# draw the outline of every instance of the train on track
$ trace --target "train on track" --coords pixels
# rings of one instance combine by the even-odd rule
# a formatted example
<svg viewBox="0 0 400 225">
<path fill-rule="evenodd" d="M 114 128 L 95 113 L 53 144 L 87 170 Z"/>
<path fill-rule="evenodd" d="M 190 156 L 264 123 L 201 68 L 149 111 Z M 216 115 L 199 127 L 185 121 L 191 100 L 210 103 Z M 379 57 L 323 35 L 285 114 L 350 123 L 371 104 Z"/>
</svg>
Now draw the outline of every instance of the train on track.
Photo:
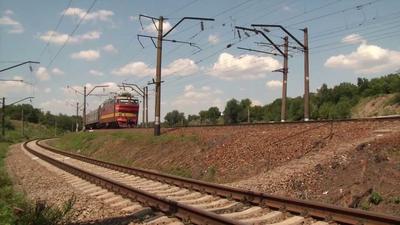
<svg viewBox="0 0 400 225">
<path fill-rule="evenodd" d="M 86 129 L 111 128 L 121 128 L 136 127 L 138 123 L 139 107 L 139 101 L 131 95 L 126 93 L 124 94 L 118 95 L 103 102 L 97 109 L 90 112 L 86 115 Z"/>
</svg>

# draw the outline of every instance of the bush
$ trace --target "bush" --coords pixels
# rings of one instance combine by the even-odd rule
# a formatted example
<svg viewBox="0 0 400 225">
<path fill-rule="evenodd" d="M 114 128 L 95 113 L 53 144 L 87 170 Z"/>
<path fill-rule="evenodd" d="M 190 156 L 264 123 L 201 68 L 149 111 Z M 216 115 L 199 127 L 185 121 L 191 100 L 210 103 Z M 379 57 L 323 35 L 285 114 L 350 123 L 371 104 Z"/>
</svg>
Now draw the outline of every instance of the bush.
<svg viewBox="0 0 400 225">
<path fill-rule="evenodd" d="M 400 105 L 400 92 L 396 93 L 392 99 L 390 101 L 391 104 L 396 104 Z"/>
<path fill-rule="evenodd" d="M 374 204 L 377 205 L 382 201 L 383 201 L 383 199 L 379 193 L 374 191 L 374 193 L 373 191 L 369 199 L 369 202 Z"/>
<path fill-rule="evenodd" d="M 39 201 L 34 204 L 28 203 L 24 204 L 18 214 L 19 214 L 15 224 L 28 225 L 34 225 L 38 224 L 43 225 L 59 225 L 70 224 L 72 220 L 74 215 L 73 210 L 73 206 L 76 202 L 76 198 L 77 197 L 73 196 L 68 200 L 60 207 L 52 205 L 48 205 L 45 201 Z"/>
<path fill-rule="evenodd" d="M 6 117 L 5 120 L 5 129 L 12 130 L 16 129 L 15 128 L 15 127 L 12 123 L 9 117 Z"/>
</svg>

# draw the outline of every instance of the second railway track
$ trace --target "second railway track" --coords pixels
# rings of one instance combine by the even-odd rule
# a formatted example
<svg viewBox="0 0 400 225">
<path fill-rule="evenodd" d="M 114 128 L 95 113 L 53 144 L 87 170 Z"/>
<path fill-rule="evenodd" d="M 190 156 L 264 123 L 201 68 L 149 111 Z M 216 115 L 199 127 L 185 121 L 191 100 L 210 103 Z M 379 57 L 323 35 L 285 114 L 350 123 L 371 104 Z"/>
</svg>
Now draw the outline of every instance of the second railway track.
<svg viewBox="0 0 400 225">
<path fill-rule="evenodd" d="M 339 224 L 400 224 L 400 218 L 392 216 L 339 207 L 313 202 L 274 196 L 262 193 L 247 191 L 220 185 L 158 173 L 147 170 L 122 166 L 97 160 L 84 156 L 62 151 L 49 146 L 39 141 L 32 141 L 24 144 L 25 148 L 31 153 L 44 160 L 60 168 L 76 175 L 96 185 L 110 190 L 122 196 L 178 218 L 183 222 L 198 224 L 269 224 L 290 225 L 305 224 L 316 225 Z"/>
</svg>

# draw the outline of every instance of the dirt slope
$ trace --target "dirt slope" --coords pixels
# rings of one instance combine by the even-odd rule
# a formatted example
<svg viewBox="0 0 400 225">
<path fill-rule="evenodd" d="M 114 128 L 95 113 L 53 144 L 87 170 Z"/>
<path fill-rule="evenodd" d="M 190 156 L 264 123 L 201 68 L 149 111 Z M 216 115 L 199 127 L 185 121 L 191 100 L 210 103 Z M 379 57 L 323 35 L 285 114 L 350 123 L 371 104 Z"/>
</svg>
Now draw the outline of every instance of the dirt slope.
<svg viewBox="0 0 400 225">
<path fill-rule="evenodd" d="M 393 101 L 395 97 L 395 94 L 390 94 L 381 96 L 373 97 L 369 97 L 361 100 L 352 110 L 352 117 L 355 118 L 359 118 L 377 116 L 395 115 L 399 115 L 400 113 L 400 104 L 394 104 Z"/>
<path fill-rule="evenodd" d="M 281 124 L 254 126 L 187 128 L 172 130 L 157 139 L 152 136 L 152 130 L 128 130 L 66 135 L 54 144 L 60 148 L 75 151 L 104 160 L 120 163 L 127 165 L 142 167 L 194 178 L 225 183 L 247 178 L 269 170 L 310 153 L 317 151 L 331 151 L 341 143 L 351 143 L 357 140 L 368 137 L 377 129 L 381 129 L 400 123 L 400 121 L 368 122 L 337 123 L 333 124 L 327 122 L 303 124 Z"/>
</svg>

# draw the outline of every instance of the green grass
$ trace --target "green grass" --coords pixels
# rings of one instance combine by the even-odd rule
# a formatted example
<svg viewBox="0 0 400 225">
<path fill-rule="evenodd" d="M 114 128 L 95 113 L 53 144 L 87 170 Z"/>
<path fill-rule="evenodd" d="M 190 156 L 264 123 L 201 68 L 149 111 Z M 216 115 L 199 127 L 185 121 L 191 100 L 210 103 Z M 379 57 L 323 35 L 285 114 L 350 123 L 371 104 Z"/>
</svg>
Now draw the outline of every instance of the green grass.
<svg viewBox="0 0 400 225">
<path fill-rule="evenodd" d="M 192 174 L 191 171 L 185 168 L 178 167 L 174 167 L 172 168 L 167 172 L 170 174 L 177 176 L 189 178 L 192 178 Z"/>
<path fill-rule="evenodd" d="M 190 142 L 197 142 L 198 140 L 197 136 L 192 135 L 190 136 L 182 135 L 164 134 L 160 136 L 156 137 L 151 133 L 133 132 L 128 132 L 123 130 L 121 131 L 99 132 L 90 132 L 68 133 L 62 136 L 57 140 L 52 143 L 55 147 L 66 150 L 74 151 L 78 151 L 82 154 L 89 155 L 96 151 L 103 145 L 107 142 L 112 141 L 128 141 L 134 143 L 141 146 L 162 145 L 167 144 L 174 141 L 175 142 L 187 143 Z"/>
<path fill-rule="evenodd" d="M 15 217 L 13 213 L 13 206 L 19 206 L 23 203 L 23 199 L 22 195 L 14 192 L 11 181 L 8 175 L 6 170 L 4 161 L 10 144 L 8 143 L 0 142 L 0 220 L 1 224 L 14 224 L 15 220 Z"/>
<path fill-rule="evenodd" d="M 25 123 L 25 131 L 23 136 L 21 131 L 22 125 L 20 121 L 11 121 L 13 125 L 14 129 L 6 129 L 4 138 L 0 136 L 0 225 L 17 224 L 25 225 L 32 224 L 50 224 L 48 225 L 57 224 L 67 224 L 70 219 L 71 212 L 71 208 L 74 202 L 71 200 L 65 203 L 63 207 L 59 208 L 55 206 L 51 206 L 44 203 L 44 207 L 37 207 L 37 204 L 28 201 L 23 194 L 15 191 L 13 187 L 13 184 L 7 172 L 5 165 L 5 159 L 10 145 L 30 139 L 49 137 L 54 136 L 54 130 L 38 124 Z M 15 212 L 16 209 L 23 210 L 17 215 Z"/>
</svg>

